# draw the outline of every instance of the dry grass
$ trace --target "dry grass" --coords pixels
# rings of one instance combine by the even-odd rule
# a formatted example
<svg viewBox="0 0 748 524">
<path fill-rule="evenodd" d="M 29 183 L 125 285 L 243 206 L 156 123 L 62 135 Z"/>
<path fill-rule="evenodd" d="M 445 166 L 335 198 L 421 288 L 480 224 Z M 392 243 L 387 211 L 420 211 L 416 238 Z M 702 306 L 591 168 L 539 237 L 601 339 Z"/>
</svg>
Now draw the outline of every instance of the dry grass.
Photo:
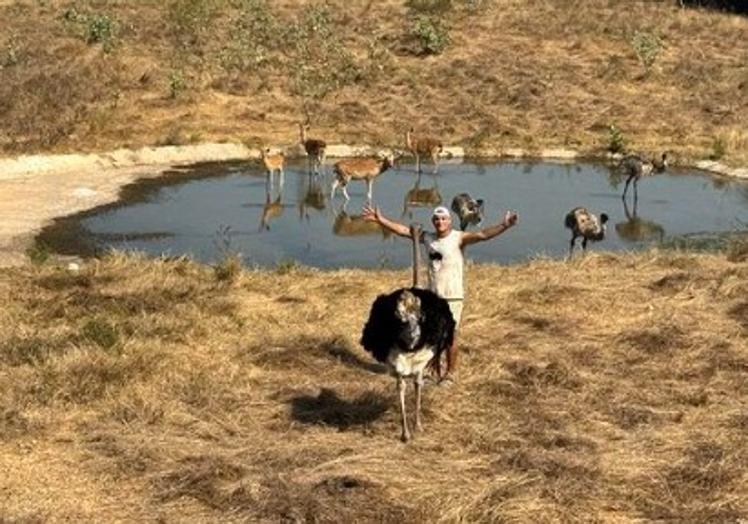
<svg viewBox="0 0 748 524">
<path fill-rule="evenodd" d="M 0 113 L 4 114 L 0 146 L 6 152 L 91 150 L 198 140 L 234 140 L 257 144 L 295 144 L 297 121 L 310 117 L 315 135 L 333 142 L 402 145 L 402 134 L 411 125 L 474 151 L 497 147 L 570 147 L 593 153 L 610 145 L 609 125 L 619 126 L 629 147 L 647 152 L 668 148 L 678 160 L 712 157 L 739 164 L 748 162 L 748 143 L 743 123 L 748 119 L 748 17 L 703 9 L 679 9 L 676 1 L 638 2 L 599 0 L 556 2 L 545 0 L 439 0 L 421 2 L 328 0 L 329 20 L 317 26 L 329 29 L 335 38 L 309 36 L 310 47 L 298 46 L 292 29 L 320 4 L 309 0 L 260 3 L 278 23 L 258 42 L 242 40 L 236 1 L 106 2 L 87 0 L 75 2 L 76 15 L 63 16 L 73 4 L 65 0 L 0 2 Z M 430 4 L 453 7 L 426 12 L 449 30 L 450 42 L 441 55 L 423 56 L 412 53 L 411 31 L 417 16 Z M 86 20 L 105 15 L 113 23 L 113 45 L 109 53 L 102 43 L 85 39 Z M 659 43 L 651 65 L 645 66 L 636 51 L 636 40 Z M 241 61 L 241 67 L 227 65 L 227 55 Z"/>
<path fill-rule="evenodd" d="M 429 387 L 424 398 L 426 431 L 406 446 L 399 442 L 394 380 L 359 347 L 357 338 L 375 295 L 407 282 L 408 272 L 318 271 L 295 267 L 282 272 L 231 270 L 231 279 L 185 259 L 153 260 L 117 255 L 91 262 L 78 276 L 48 265 L 8 270 L 0 276 L 0 460 L 1 518 L 11 521 L 110 521 L 114 520 L 379 522 L 468 521 L 631 521 L 734 522 L 748 518 L 748 451 L 743 440 L 748 426 L 746 265 L 720 256 L 654 252 L 634 255 L 592 254 L 571 263 L 538 261 L 515 267 L 469 266 L 469 297 L 459 342 L 463 358 L 459 383 L 451 388 Z"/>
</svg>

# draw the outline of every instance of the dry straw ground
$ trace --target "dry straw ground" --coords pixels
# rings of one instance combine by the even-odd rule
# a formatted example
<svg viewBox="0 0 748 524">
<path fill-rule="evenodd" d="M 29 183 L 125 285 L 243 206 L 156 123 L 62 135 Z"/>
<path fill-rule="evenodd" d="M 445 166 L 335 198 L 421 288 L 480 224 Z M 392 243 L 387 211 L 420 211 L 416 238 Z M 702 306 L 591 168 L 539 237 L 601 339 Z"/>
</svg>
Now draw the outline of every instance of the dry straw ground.
<svg viewBox="0 0 748 524">
<path fill-rule="evenodd" d="M 77 275 L 49 264 L 8 270 L 0 276 L 0 520 L 7 522 L 104 521 L 255 522 L 608 521 L 744 522 L 748 517 L 748 300 L 748 268 L 745 249 L 715 256 L 656 251 L 640 254 L 591 254 L 569 263 L 538 260 L 514 267 L 469 266 L 469 296 L 460 343 L 463 367 L 458 385 L 428 388 L 425 398 L 425 431 L 406 446 L 399 441 L 394 382 L 357 344 L 368 307 L 377 294 L 408 282 L 408 272 L 342 270 L 327 272 L 285 266 L 275 271 L 244 271 L 225 263 L 220 271 L 185 260 L 151 260 L 119 255 L 92 262 Z"/>
<path fill-rule="evenodd" d="M 412 124 L 474 152 L 512 147 L 569 147 L 592 153 L 611 145 L 610 125 L 617 125 L 630 149 L 652 152 L 667 148 L 681 161 L 712 157 L 743 166 L 748 160 L 748 17 L 711 10 L 679 8 L 677 0 L 376 0 L 184 0 L 124 2 L 109 0 L 18 0 L 0 2 L 0 148 L 6 155 L 34 151 L 98 151 L 127 146 L 228 140 L 289 145 L 297 139 L 296 121 L 309 117 L 314 134 L 332 142 L 401 145 L 404 131 Z M 442 54 L 423 54 L 423 50 L 444 48 Z"/>
</svg>

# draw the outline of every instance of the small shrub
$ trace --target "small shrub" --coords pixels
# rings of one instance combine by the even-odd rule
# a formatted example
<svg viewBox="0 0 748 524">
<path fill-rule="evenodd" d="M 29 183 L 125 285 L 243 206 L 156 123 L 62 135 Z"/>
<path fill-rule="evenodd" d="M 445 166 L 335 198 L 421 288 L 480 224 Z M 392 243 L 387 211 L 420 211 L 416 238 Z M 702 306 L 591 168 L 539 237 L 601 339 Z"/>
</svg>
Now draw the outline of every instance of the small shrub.
<svg viewBox="0 0 748 524">
<path fill-rule="evenodd" d="M 418 45 L 417 54 L 424 55 L 437 55 L 442 53 L 449 43 L 449 37 L 447 29 L 437 20 L 433 18 L 425 16 L 418 16 L 412 30 L 412 35 L 415 39 Z"/>
<path fill-rule="evenodd" d="M 188 137 L 186 137 L 181 127 L 175 125 L 168 128 L 167 134 L 156 142 L 156 146 L 181 146 L 186 145 L 189 141 Z"/>
<path fill-rule="evenodd" d="M 328 9 L 323 6 L 313 6 L 306 9 L 300 18 L 294 22 L 285 36 L 286 40 L 285 45 L 291 45 L 293 50 L 289 67 L 293 67 L 294 91 L 305 99 L 321 99 L 331 92 L 360 79 L 362 75 L 353 55 L 342 43 L 333 25 Z"/>
<path fill-rule="evenodd" d="M 168 17 L 168 21 L 171 26 L 172 32 L 176 39 L 178 45 L 183 46 L 194 46 L 200 43 L 202 36 L 206 33 L 217 10 L 216 0 L 172 0 L 169 6 Z"/>
<path fill-rule="evenodd" d="M 27 248 L 25 252 L 31 263 L 35 265 L 41 265 L 48 261 L 50 257 L 51 253 L 49 247 L 45 243 L 37 241 Z"/>
<path fill-rule="evenodd" d="M 452 0 L 406 0 L 405 4 L 408 9 L 416 13 L 443 13 L 449 11 L 453 8 Z M 471 2 L 475 4 L 475 1 Z"/>
<path fill-rule="evenodd" d="M 220 261 L 214 267 L 214 274 L 217 280 L 223 282 L 232 283 L 236 281 L 242 272 L 243 266 L 243 260 L 241 254 L 233 250 L 231 244 L 231 226 L 221 226 L 217 232 L 213 242 L 218 253 Z"/>
<path fill-rule="evenodd" d="M 91 319 L 86 322 L 81 329 L 81 336 L 85 339 L 89 340 L 103 349 L 111 349 L 118 343 L 120 338 L 119 333 L 115 326 L 105 320 L 99 319 Z"/>
<path fill-rule="evenodd" d="M 285 275 L 293 272 L 298 269 L 299 269 L 300 265 L 295 260 L 291 259 L 286 259 L 279 262 L 277 266 L 276 271 L 279 275 Z"/>
<path fill-rule="evenodd" d="M 725 140 L 722 136 L 718 136 L 713 139 L 711 152 L 709 156 L 710 160 L 718 160 L 724 157 L 725 153 L 726 155 L 727 145 Z"/>
<path fill-rule="evenodd" d="M 639 60 L 647 71 L 653 65 L 657 57 L 664 47 L 662 40 L 658 36 L 651 33 L 636 31 L 631 40 L 631 44 Z"/>
<path fill-rule="evenodd" d="M 609 129 L 608 145 L 607 147 L 610 152 L 615 153 L 623 153 L 626 148 L 626 141 L 621 130 L 614 124 L 610 124 Z"/>
<path fill-rule="evenodd" d="M 169 94 L 170 98 L 175 99 L 179 97 L 187 88 L 187 82 L 182 72 L 180 71 L 171 71 L 168 78 L 169 86 Z"/>
<path fill-rule="evenodd" d="M 90 44 L 95 43 L 101 43 L 106 51 L 112 50 L 115 32 L 114 25 L 114 21 L 108 15 L 94 14 L 87 17 L 85 21 L 85 32 L 86 42 Z"/>
<path fill-rule="evenodd" d="M 17 34 L 13 33 L 9 37 L 0 51 L 0 69 L 17 65 L 17 64 L 21 63 L 24 57 L 24 52 Z"/>
<path fill-rule="evenodd" d="M 220 52 L 220 60 L 223 67 L 228 70 L 248 71 L 260 68 L 270 63 L 272 51 L 276 50 L 281 44 L 282 40 L 281 24 L 265 0 L 240 0 L 240 13 L 238 18 L 233 21 L 229 37 L 229 44 Z"/>
<path fill-rule="evenodd" d="M 224 256 L 220 262 L 214 266 L 214 274 L 217 280 L 223 282 L 232 283 L 236 281 L 240 275 L 243 268 L 243 264 L 241 255 L 237 253 L 231 253 Z"/>
<path fill-rule="evenodd" d="M 73 7 L 65 10 L 62 15 L 63 21 L 73 25 L 75 32 L 88 44 L 102 44 L 102 47 L 105 52 L 111 52 L 115 47 L 118 25 L 115 19 L 111 16 L 107 14 L 95 13 L 80 13 Z"/>
</svg>

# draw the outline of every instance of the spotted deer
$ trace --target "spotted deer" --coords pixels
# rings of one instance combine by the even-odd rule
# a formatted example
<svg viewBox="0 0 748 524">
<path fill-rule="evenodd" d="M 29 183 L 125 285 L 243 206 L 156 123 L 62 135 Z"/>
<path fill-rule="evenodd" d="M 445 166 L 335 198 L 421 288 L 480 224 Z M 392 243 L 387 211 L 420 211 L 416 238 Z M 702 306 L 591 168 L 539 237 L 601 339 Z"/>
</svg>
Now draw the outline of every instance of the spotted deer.
<svg viewBox="0 0 748 524">
<path fill-rule="evenodd" d="M 416 171 L 420 173 L 420 158 L 423 156 L 429 156 L 434 166 L 434 174 L 438 171 L 439 156 L 443 150 L 443 145 L 441 141 L 435 138 L 427 136 L 418 136 L 414 134 L 414 128 L 411 127 L 406 133 L 405 139 L 406 149 L 416 158 Z"/>
<path fill-rule="evenodd" d="M 367 186 L 367 198 L 370 202 L 372 198 L 372 188 L 373 180 L 394 165 L 394 154 L 390 153 L 381 158 L 355 158 L 342 160 L 336 163 L 334 167 L 335 179 L 333 182 L 331 192 L 331 199 L 334 199 L 337 188 L 341 187 L 346 200 L 350 199 L 347 190 L 348 183 L 352 180 L 362 180 L 366 182 Z"/>
</svg>

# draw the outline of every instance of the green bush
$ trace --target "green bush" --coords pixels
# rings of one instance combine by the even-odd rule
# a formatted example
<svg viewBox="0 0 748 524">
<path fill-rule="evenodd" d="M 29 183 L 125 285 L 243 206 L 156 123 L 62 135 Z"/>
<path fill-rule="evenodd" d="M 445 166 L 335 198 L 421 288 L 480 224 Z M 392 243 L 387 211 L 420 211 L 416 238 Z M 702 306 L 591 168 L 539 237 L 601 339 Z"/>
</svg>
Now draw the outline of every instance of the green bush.
<svg viewBox="0 0 748 524">
<path fill-rule="evenodd" d="M 51 255 L 49 247 L 45 243 L 37 241 L 27 248 L 25 252 L 31 263 L 35 265 L 41 265 L 48 261 Z"/>
<path fill-rule="evenodd" d="M 118 23 L 113 17 L 107 14 L 95 13 L 80 13 L 73 7 L 64 10 L 62 17 L 65 22 L 73 25 L 75 32 L 88 44 L 101 44 L 104 51 L 108 53 L 115 48 L 118 29 Z"/>
<path fill-rule="evenodd" d="M 610 152 L 615 153 L 622 153 L 626 150 L 625 138 L 621 130 L 615 125 L 611 124 L 609 127 L 609 134 L 608 143 L 607 147 Z"/>
<path fill-rule="evenodd" d="M 713 139 L 712 146 L 712 150 L 709 156 L 710 160 L 718 160 L 724 157 L 726 153 L 727 147 L 726 142 L 723 137 L 718 136 Z"/>
<path fill-rule="evenodd" d="M 416 20 L 412 30 L 412 36 L 415 38 L 418 45 L 418 54 L 428 55 L 429 54 L 441 54 L 449 43 L 450 39 L 447 29 L 443 26 L 439 20 L 426 16 L 419 16 Z"/>
<path fill-rule="evenodd" d="M 333 25 L 329 11 L 326 7 L 314 5 L 308 8 L 302 13 L 301 17 L 294 22 L 285 36 L 284 44 L 292 47 L 291 62 L 287 65 L 293 70 L 294 90 L 303 98 L 321 99 L 331 92 L 360 79 L 362 75 L 353 55 L 342 43 Z"/>
<path fill-rule="evenodd" d="M 217 0 L 172 0 L 169 5 L 168 17 L 168 21 L 174 36 L 179 46 L 194 46 L 200 43 L 204 34 L 207 33 L 213 18 L 217 12 L 218 8 Z"/>
<path fill-rule="evenodd" d="M 13 66 L 19 64 L 23 59 L 24 53 L 17 34 L 13 33 L 8 38 L 0 52 L 0 69 Z"/>
<path fill-rule="evenodd" d="M 281 24 L 265 0 L 239 0 L 240 8 L 238 17 L 232 22 L 229 37 L 229 44 L 220 52 L 220 62 L 225 69 L 244 71 L 259 69 L 270 62 L 272 52 L 280 47 L 282 40 Z"/>
<path fill-rule="evenodd" d="M 662 40 L 656 35 L 651 33 L 636 31 L 631 40 L 631 44 L 638 58 L 647 71 L 654 63 L 657 57 L 664 47 Z"/>
<path fill-rule="evenodd" d="M 103 349 L 111 349 L 119 342 L 120 336 L 116 327 L 105 320 L 99 319 L 90 319 L 85 323 L 81 329 L 81 337 L 94 343 Z"/>
<path fill-rule="evenodd" d="M 175 99 L 179 97 L 179 95 L 187 89 L 187 82 L 182 72 L 177 70 L 170 72 L 168 79 L 169 85 L 169 90 L 170 98 Z"/>
<path fill-rule="evenodd" d="M 406 0 L 405 5 L 410 10 L 417 13 L 445 13 L 453 8 L 452 0 Z"/>
</svg>

